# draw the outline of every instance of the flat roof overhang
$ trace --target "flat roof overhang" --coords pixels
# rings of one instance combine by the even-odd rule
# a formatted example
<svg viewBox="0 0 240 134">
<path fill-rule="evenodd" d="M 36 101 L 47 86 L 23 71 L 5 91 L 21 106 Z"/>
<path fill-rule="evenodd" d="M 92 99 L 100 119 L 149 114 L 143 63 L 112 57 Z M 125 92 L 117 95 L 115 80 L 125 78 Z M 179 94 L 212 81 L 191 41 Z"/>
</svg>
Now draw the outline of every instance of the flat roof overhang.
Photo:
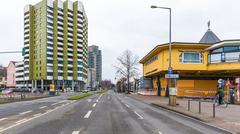
<svg viewBox="0 0 240 134">
<path fill-rule="evenodd" d="M 207 78 L 205 79 L 214 78 L 227 78 L 240 77 L 240 71 L 238 70 L 224 70 L 208 71 L 191 70 L 175 70 L 174 69 L 173 74 L 179 74 L 181 80 L 181 78 L 200 78 L 202 79 Z M 158 71 L 145 75 L 145 77 L 155 77 L 157 76 L 164 77 L 166 73 L 167 75 L 167 71 Z"/>
<path fill-rule="evenodd" d="M 185 42 L 172 42 L 172 48 L 180 47 L 185 48 L 192 48 L 194 49 L 199 48 L 203 48 L 203 50 L 212 45 L 210 44 L 197 43 Z M 162 44 L 158 45 L 154 48 L 146 55 L 139 61 L 139 63 L 144 64 L 148 59 L 157 54 L 161 51 L 168 48 L 169 47 L 169 43 L 164 43 L 166 44 Z"/>
</svg>

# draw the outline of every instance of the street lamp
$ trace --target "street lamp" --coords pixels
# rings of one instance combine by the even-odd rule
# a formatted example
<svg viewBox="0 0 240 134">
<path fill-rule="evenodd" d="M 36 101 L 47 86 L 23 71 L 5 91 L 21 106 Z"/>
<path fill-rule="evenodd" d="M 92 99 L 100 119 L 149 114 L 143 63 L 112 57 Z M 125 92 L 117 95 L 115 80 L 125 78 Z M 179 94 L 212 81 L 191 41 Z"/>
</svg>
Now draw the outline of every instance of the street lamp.
<svg viewBox="0 0 240 134">
<path fill-rule="evenodd" d="M 156 8 L 165 9 L 169 11 L 169 63 L 168 70 L 168 74 L 172 74 L 173 69 L 172 68 L 171 61 L 172 49 L 171 45 L 172 47 L 171 35 L 172 37 L 171 32 L 172 28 L 171 24 L 172 26 L 171 17 L 172 17 L 171 14 L 171 8 L 165 7 L 161 7 L 153 5 L 150 7 L 154 9 Z M 169 99 L 169 104 L 173 106 L 177 105 L 176 104 L 176 95 L 171 96 L 170 94 Z M 168 87 L 170 92 L 170 86 L 172 86 L 171 84 L 172 80 L 170 77 L 168 80 Z M 174 81 L 174 86 L 173 86 L 176 91 L 175 86 L 175 78 Z M 172 88 L 171 89 L 172 91 Z"/>
<path fill-rule="evenodd" d="M 169 10 L 169 65 L 168 70 L 169 72 L 167 73 L 171 74 L 172 73 L 171 60 L 171 52 L 172 50 L 171 45 L 172 45 L 171 42 L 171 37 L 172 39 L 171 35 L 172 37 L 171 32 L 172 27 L 171 24 L 172 26 L 171 21 L 171 8 L 165 7 L 161 7 L 153 5 L 150 7 L 154 9 L 156 8 L 165 9 Z"/>
</svg>

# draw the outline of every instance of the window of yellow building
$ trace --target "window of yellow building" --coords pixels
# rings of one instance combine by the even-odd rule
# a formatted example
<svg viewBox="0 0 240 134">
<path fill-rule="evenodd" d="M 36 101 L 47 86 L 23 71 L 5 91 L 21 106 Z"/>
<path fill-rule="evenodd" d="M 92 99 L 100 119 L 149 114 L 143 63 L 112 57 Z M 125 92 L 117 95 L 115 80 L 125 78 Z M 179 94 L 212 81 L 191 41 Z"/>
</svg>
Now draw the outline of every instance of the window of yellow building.
<svg viewBox="0 0 240 134">
<path fill-rule="evenodd" d="M 182 63 L 202 63 L 202 58 L 203 60 L 202 55 L 202 54 L 198 52 L 182 52 L 179 58 L 179 61 Z"/>
</svg>

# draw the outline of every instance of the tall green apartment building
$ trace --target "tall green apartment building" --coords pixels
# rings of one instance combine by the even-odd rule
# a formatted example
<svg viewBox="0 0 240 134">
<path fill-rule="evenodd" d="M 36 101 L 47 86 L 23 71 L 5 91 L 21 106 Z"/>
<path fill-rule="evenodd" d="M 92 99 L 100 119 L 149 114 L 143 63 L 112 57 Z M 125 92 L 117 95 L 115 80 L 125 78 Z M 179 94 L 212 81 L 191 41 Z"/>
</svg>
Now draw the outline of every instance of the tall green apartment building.
<svg viewBox="0 0 240 134">
<path fill-rule="evenodd" d="M 68 0 L 64 1 L 58 0 L 53 1 L 51 0 L 44 0 L 34 5 L 27 5 L 24 10 L 24 47 L 25 51 L 24 60 L 24 78 L 26 83 L 28 87 L 47 89 L 49 88 L 49 84 L 55 84 L 59 88 L 70 88 L 76 90 L 82 89 L 85 85 L 87 80 L 87 58 L 88 36 L 88 22 L 87 17 L 85 13 L 83 5 L 80 1 L 72 2 Z"/>
</svg>

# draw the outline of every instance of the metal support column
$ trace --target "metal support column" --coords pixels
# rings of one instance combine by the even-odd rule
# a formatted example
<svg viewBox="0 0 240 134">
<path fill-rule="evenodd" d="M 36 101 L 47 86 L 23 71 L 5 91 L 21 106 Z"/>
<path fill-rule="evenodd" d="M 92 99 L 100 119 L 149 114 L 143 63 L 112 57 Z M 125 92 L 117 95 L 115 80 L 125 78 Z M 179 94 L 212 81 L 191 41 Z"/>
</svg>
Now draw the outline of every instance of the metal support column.
<svg viewBox="0 0 240 134">
<path fill-rule="evenodd" d="M 37 80 L 35 80 L 35 90 L 37 87 Z"/>
<path fill-rule="evenodd" d="M 74 80 L 72 80 L 72 91 L 74 91 Z"/>
<path fill-rule="evenodd" d="M 41 79 L 41 89 L 43 89 L 44 83 L 43 79 L 42 81 Z"/>
</svg>

